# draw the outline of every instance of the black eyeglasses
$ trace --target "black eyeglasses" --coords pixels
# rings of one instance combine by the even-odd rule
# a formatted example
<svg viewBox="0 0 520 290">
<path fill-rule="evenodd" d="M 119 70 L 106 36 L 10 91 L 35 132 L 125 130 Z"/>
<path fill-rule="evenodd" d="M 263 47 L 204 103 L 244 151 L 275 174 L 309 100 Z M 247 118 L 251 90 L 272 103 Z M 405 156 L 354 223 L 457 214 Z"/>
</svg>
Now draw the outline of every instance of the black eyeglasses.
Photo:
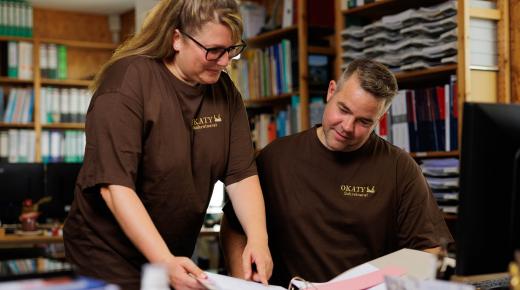
<svg viewBox="0 0 520 290">
<path fill-rule="evenodd" d="M 236 57 L 237 56 L 241 53 L 243 52 L 246 47 L 246 44 L 244 43 L 238 45 L 234 45 L 226 48 L 222 47 L 216 47 L 208 48 L 196 40 L 191 36 L 184 32 L 179 30 L 181 34 L 185 35 L 187 37 L 193 41 L 195 43 L 206 51 L 206 60 L 211 61 L 215 61 L 221 58 L 225 53 L 226 52 L 228 52 L 230 58 Z"/>
</svg>

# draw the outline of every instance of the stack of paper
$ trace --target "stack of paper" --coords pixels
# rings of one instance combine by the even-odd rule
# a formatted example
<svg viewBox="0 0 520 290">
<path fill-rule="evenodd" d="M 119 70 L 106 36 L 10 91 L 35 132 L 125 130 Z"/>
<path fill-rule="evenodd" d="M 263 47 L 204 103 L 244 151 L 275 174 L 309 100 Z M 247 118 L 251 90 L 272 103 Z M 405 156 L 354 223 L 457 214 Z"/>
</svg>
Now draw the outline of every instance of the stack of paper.
<svg viewBox="0 0 520 290">
<path fill-rule="evenodd" d="M 360 57 L 364 57 L 376 60 L 395 70 L 409 70 L 425 68 L 456 61 L 457 45 L 457 32 L 456 1 L 448 1 L 438 5 L 416 9 L 410 9 L 397 14 L 385 16 L 379 20 L 364 26 L 348 26 L 342 33 L 343 40 L 342 45 L 344 52 L 342 56 L 344 63 L 343 67 L 347 66 L 350 61 Z"/>
</svg>

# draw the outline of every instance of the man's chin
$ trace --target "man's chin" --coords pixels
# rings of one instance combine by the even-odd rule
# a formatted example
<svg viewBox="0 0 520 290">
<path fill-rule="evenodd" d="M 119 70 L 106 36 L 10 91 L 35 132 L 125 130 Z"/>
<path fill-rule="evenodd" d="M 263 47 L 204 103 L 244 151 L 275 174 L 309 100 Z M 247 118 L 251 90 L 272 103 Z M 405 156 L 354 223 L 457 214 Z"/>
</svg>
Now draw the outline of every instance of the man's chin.
<svg viewBox="0 0 520 290">
<path fill-rule="evenodd" d="M 342 152 L 349 152 L 357 150 L 360 146 L 356 146 L 355 144 L 352 144 L 336 143 L 331 145 L 329 149 L 333 151 Z"/>
</svg>

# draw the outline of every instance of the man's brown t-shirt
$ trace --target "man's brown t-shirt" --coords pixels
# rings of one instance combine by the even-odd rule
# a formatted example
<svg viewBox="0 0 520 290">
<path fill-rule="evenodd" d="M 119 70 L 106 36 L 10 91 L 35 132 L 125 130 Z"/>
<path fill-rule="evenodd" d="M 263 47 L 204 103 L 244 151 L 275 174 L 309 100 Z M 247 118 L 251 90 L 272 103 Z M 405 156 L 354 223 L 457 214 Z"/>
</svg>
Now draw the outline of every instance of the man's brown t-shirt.
<svg viewBox="0 0 520 290">
<path fill-rule="evenodd" d="M 120 60 L 108 69 L 102 84 L 93 97 L 87 114 L 86 129 L 87 141 L 84 162 L 77 181 L 75 199 L 64 229 L 64 234 L 67 258 L 79 268 L 80 273 L 104 279 L 130 288 L 139 287 L 140 266 L 147 261 L 122 231 L 100 194 L 99 186 L 109 184 L 126 186 L 135 190 L 172 253 L 178 256 L 191 256 L 199 232 L 201 228 L 214 183 L 219 179 L 228 185 L 256 174 L 256 170 L 247 116 L 240 95 L 227 75 L 223 73 L 217 83 L 210 85 L 189 86 L 173 76 L 162 62 L 138 55 Z"/>
<path fill-rule="evenodd" d="M 256 160 L 265 200 L 269 242 L 274 264 L 273 275 L 269 283 L 285 286 L 294 275 L 315 282 L 327 281 L 352 267 L 405 247 L 419 250 L 439 246 L 441 237 L 451 242 L 451 236 L 419 167 L 409 154 L 373 134 L 361 148 L 353 152 L 334 152 L 327 149 L 318 139 L 316 127 L 304 132 L 276 140 L 263 150 Z M 232 210 L 226 206 L 226 211 Z"/>
</svg>

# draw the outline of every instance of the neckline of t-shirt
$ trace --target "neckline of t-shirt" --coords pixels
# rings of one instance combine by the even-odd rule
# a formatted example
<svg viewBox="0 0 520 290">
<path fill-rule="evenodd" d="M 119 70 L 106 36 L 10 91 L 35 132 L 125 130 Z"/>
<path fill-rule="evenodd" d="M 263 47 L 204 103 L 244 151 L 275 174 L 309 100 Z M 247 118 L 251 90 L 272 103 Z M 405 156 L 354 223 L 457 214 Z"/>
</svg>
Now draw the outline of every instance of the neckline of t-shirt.
<svg viewBox="0 0 520 290">
<path fill-rule="evenodd" d="M 322 126 L 321 124 L 318 124 L 313 127 L 312 133 L 313 132 L 313 139 L 315 144 L 324 155 L 329 156 L 335 159 L 340 158 L 345 158 L 357 156 L 362 153 L 366 151 L 368 147 L 370 147 L 374 140 L 373 131 L 365 143 L 362 147 L 354 151 L 349 152 L 333 151 L 329 150 L 320 140 L 318 136 L 318 131 L 317 133 L 318 128 Z"/>
<path fill-rule="evenodd" d="M 158 63 L 162 68 L 163 70 L 173 81 L 174 86 L 184 94 L 191 97 L 199 97 L 203 95 L 205 90 L 207 86 L 202 84 L 200 84 L 196 86 L 192 86 L 186 83 L 181 80 L 171 72 L 163 61 L 162 61 Z"/>
</svg>

